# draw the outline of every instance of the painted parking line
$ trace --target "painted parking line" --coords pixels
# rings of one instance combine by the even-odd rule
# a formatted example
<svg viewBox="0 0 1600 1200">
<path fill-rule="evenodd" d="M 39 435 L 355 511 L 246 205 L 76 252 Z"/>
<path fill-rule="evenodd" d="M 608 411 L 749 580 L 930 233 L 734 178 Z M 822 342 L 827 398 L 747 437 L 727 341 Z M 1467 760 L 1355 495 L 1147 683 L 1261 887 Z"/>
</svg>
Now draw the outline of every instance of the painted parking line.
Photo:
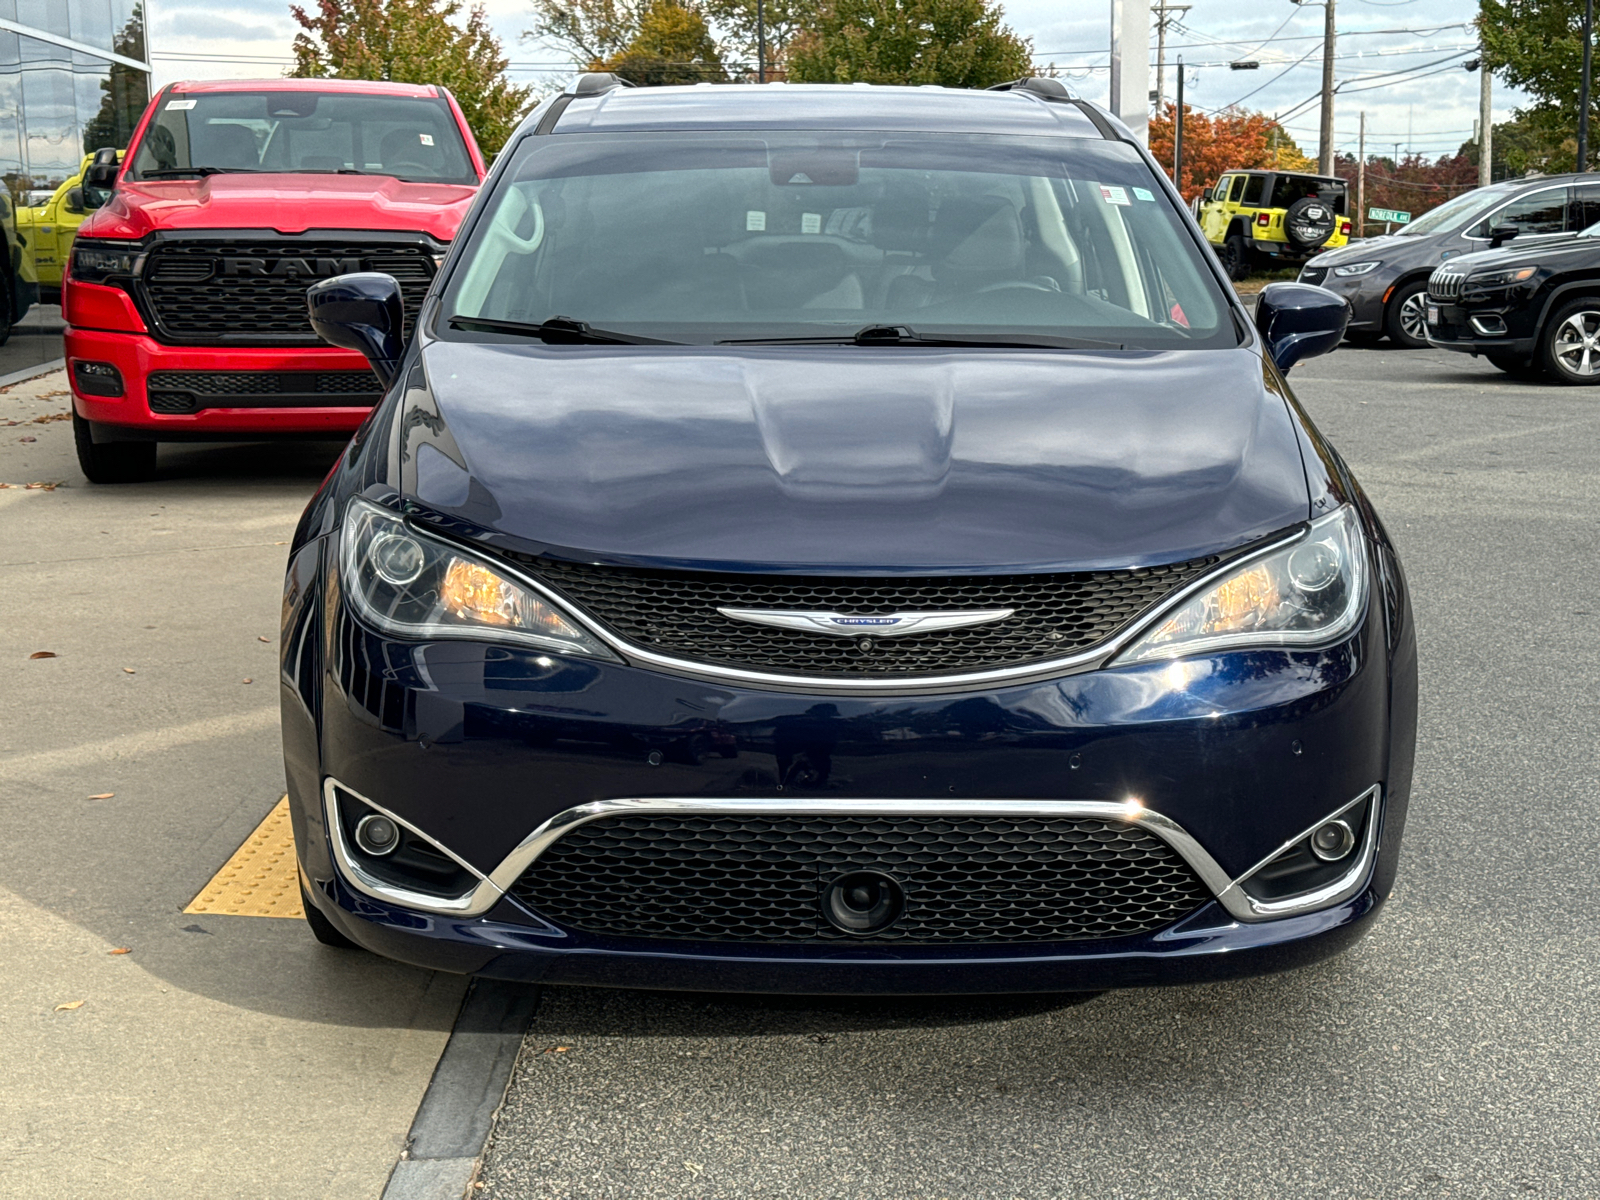
<svg viewBox="0 0 1600 1200">
<path fill-rule="evenodd" d="M 184 910 L 185 914 L 215 914 L 259 917 L 304 918 L 288 802 L 285 795 Z"/>
</svg>

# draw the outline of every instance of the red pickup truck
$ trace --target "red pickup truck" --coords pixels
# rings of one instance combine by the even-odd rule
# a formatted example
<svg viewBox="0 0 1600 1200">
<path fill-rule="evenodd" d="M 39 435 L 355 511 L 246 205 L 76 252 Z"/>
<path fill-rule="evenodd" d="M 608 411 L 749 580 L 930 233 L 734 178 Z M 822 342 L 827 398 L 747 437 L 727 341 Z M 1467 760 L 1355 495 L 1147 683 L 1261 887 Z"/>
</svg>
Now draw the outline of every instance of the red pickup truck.
<svg viewBox="0 0 1600 1200">
<path fill-rule="evenodd" d="M 383 390 L 361 355 L 321 343 L 308 322 L 304 290 L 318 278 L 366 269 L 388 273 L 402 283 L 409 325 L 485 173 L 484 161 L 458 105 L 444 88 L 361 81 L 281 80 L 174 83 L 161 91 L 145 112 L 119 168 L 108 150 L 84 173 L 85 200 L 99 206 L 78 231 L 64 282 L 65 351 L 73 396 L 75 438 L 82 471 L 93 482 L 123 482 L 153 477 L 157 442 L 253 440 L 279 436 L 345 436 L 360 423 Z"/>
</svg>

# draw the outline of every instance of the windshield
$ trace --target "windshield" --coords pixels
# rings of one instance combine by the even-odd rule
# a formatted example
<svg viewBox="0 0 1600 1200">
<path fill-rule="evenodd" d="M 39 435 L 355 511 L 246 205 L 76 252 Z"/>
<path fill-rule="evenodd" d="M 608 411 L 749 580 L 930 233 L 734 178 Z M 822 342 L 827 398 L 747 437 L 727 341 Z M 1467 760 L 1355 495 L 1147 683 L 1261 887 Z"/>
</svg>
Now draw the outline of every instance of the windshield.
<svg viewBox="0 0 1600 1200">
<path fill-rule="evenodd" d="M 847 133 L 679 134 L 534 137 L 524 140 L 481 215 L 445 294 L 443 312 L 457 318 L 537 324 L 558 316 L 632 336 L 691 343 L 786 337 L 848 337 L 868 327 L 901 326 L 919 336 L 1079 338 L 1133 348 L 1232 347 L 1238 339 L 1223 293 L 1176 209 L 1131 147 L 1079 139 Z"/>
<path fill-rule="evenodd" d="M 1398 233 L 1404 237 L 1432 233 L 1464 226 L 1508 197 L 1509 190 L 1502 188 L 1487 188 L 1467 192 L 1440 205 L 1400 229 Z"/>
<path fill-rule="evenodd" d="M 161 107 L 139 144 L 131 178 L 158 178 L 231 171 L 287 173 L 342 172 L 389 175 L 408 180 L 474 185 L 479 182 L 452 112 L 443 98 L 369 95 L 299 91 L 169 93 L 157 101 Z"/>
<path fill-rule="evenodd" d="M 1287 208 L 1303 199 L 1310 198 L 1321 199 L 1333 207 L 1338 214 L 1344 215 L 1346 210 L 1346 186 L 1341 182 L 1305 176 L 1291 175 L 1278 177 L 1273 190 L 1272 207 Z"/>
</svg>

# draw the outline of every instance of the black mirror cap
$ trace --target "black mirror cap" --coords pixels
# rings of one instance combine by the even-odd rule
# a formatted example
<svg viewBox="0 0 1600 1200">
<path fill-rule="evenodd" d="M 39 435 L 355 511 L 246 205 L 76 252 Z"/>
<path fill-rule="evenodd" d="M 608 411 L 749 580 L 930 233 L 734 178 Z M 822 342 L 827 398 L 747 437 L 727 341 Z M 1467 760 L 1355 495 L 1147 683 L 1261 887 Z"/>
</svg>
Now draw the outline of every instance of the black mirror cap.
<svg viewBox="0 0 1600 1200">
<path fill-rule="evenodd" d="M 67 212 L 76 214 L 86 212 L 84 191 L 80 186 L 68 189 L 63 199 L 63 206 Z"/>
<path fill-rule="evenodd" d="M 1298 361 L 1332 352 L 1343 338 L 1350 310 L 1343 298 L 1325 288 L 1292 282 L 1271 283 L 1261 292 L 1256 308 L 1255 323 L 1277 368 L 1286 374 Z"/>
<path fill-rule="evenodd" d="M 119 170 L 117 155 L 118 151 L 112 147 L 103 147 L 95 152 L 92 160 L 83 173 L 82 182 L 85 188 L 109 192 L 114 186 Z"/>
<path fill-rule="evenodd" d="M 1505 242 L 1516 238 L 1520 231 L 1517 225 L 1495 225 L 1490 230 L 1490 249 L 1500 248 Z"/>
<path fill-rule="evenodd" d="M 400 285 L 392 276 L 378 272 L 360 272 L 333 277 L 313 284 L 307 290 L 308 312 L 313 329 L 324 340 L 339 347 L 358 351 L 364 355 L 385 387 L 393 380 L 404 350 L 403 326 L 404 304 Z"/>
</svg>

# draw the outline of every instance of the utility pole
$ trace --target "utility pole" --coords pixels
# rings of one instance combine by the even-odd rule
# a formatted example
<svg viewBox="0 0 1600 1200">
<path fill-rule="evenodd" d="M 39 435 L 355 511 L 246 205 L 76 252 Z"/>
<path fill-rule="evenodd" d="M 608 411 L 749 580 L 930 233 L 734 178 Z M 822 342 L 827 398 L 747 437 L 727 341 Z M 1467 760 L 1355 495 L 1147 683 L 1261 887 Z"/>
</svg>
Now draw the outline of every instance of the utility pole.
<svg viewBox="0 0 1600 1200">
<path fill-rule="evenodd" d="M 758 83 L 764 84 L 766 80 L 766 48 L 764 26 L 764 0 L 757 0 L 756 14 L 757 18 L 758 56 Z"/>
<path fill-rule="evenodd" d="M 1481 51 L 1479 60 L 1480 88 L 1479 186 L 1488 186 L 1492 181 L 1492 155 L 1493 149 L 1491 92 L 1492 74 L 1486 48 Z"/>
<path fill-rule="evenodd" d="M 1365 237 L 1364 225 L 1366 217 L 1365 188 L 1366 166 L 1365 141 L 1365 113 L 1363 109 L 1360 114 L 1359 130 L 1357 188 L 1358 237 Z"/>
<path fill-rule="evenodd" d="M 1165 36 L 1168 24 L 1173 18 L 1167 14 L 1181 14 L 1190 11 L 1192 5 L 1180 5 L 1170 4 L 1163 0 L 1157 0 L 1151 10 L 1156 16 L 1157 40 L 1157 67 L 1155 95 L 1155 113 L 1160 115 L 1164 99 Z"/>
<path fill-rule="evenodd" d="M 1334 66 L 1336 31 L 1335 14 L 1335 0 L 1325 0 L 1325 28 L 1321 100 L 1321 118 L 1319 152 L 1319 173 L 1325 176 L 1332 176 L 1334 167 Z"/>
<path fill-rule="evenodd" d="M 1184 82 L 1183 61 L 1180 55 L 1177 62 L 1176 106 L 1174 124 L 1174 164 L 1173 181 L 1178 190 L 1182 193 L 1184 113 Z"/>
<path fill-rule="evenodd" d="M 1586 0 L 1582 32 L 1582 62 L 1578 117 L 1577 168 L 1579 172 L 1587 171 L 1592 63 L 1592 37 L 1594 14 L 1594 0 Z"/>
</svg>

